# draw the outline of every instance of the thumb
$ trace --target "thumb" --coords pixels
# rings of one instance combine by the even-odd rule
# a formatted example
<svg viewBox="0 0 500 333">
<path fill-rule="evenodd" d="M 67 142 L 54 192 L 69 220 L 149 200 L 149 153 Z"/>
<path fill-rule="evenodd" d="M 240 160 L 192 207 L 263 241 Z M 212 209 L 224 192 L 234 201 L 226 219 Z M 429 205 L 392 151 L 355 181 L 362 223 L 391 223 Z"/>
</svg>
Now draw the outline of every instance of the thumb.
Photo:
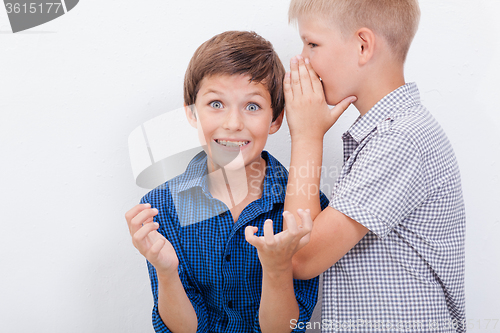
<svg viewBox="0 0 500 333">
<path fill-rule="evenodd" d="M 259 246 L 258 245 L 259 238 L 253 234 L 258 231 L 258 227 L 248 226 L 245 229 L 245 238 L 248 243 L 255 247 Z"/>
<path fill-rule="evenodd" d="M 330 114 L 332 118 L 332 121 L 335 123 L 338 119 L 349 106 L 353 103 L 357 101 L 357 97 L 355 96 L 351 96 L 344 99 L 335 105 L 335 107 L 330 110 Z"/>
</svg>

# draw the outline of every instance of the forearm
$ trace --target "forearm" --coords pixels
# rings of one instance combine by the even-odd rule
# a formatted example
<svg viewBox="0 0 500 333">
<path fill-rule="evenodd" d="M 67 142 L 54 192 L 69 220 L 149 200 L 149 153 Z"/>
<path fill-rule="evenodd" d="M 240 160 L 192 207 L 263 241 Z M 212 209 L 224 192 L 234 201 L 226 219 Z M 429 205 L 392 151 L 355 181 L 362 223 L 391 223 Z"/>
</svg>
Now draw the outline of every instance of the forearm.
<svg viewBox="0 0 500 333">
<path fill-rule="evenodd" d="M 292 145 L 291 158 L 284 209 L 294 214 L 296 221 L 300 224 L 301 219 L 297 214 L 297 209 L 310 209 L 311 218 L 314 220 L 321 211 L 320 199 L 319 192 L 320 188 L 323 142 L 322 138 L 310 139 L 292 139 Z"/>
<path fill-rule="evenodd" d="M 158 276 L 158 309 L 160 316 L 167 327 L 174 333 L 183 332 L 196 332 L 198 323 L 196 313 L 187 295 L 178 275 L 177 273 L 172 276 Z"/>
<path fill-rule="evenodd" d="M 317 276 L 329 268 L 339 260 L 366 235 L 368 229 L 361 224 L 331 207 L 328 207 L 316 217 L 311 235 L 310 242 L 295 254 L 292 259 L 293 264 L 294 278 L 306 280 Z"/>
<path fill-rule="evenodd" d="M 261 329 L 263 333 L 270 332 L 274 333 L 279 332 L 292 332 L 291 323 L 293 319 L 298 320 L 300 311 L 295 296 L 293 281 L 293 274 L 291 264 L 289 268 L 281 273 L 269 272 L 263 268 L 263 277 L 261 301 L 259 311 L 259 320 Z"/>
</svg>

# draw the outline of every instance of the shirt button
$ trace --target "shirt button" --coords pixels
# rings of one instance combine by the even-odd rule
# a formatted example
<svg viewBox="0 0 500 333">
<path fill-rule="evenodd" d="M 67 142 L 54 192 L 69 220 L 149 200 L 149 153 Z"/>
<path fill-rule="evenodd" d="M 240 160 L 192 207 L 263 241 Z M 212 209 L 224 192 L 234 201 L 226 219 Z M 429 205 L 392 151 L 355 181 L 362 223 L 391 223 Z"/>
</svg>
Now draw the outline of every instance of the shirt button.
<svg viewBox="0 0 500 333">
<path fill-rule="evenodd" d="M 231 300 L 229 300 L 227 306 L 232 309 L 233 308 L 233 304 Z"/>
<path fill-rule="evenodd" d="M 228 262 L 230 262 L 231 257 L 229 253 L 227 256 L 226 254 L 225 260 Z"/>
</svg>

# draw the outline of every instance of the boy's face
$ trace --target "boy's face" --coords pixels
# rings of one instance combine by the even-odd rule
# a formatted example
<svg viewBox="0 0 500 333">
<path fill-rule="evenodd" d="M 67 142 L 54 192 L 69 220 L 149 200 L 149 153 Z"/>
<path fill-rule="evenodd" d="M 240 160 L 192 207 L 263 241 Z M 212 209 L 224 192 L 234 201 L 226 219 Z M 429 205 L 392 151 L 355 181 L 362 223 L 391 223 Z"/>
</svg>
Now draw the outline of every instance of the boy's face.
<svg viewBox="0 0 500 333">
<path fill-rule="evenodd" d="M 311 65 L 322 81 L 325 94 L 326 100 L 329 105 L 335 105 L 347 96 L 356 95 L 355 89 L 357 66 L 357 55 L 356 57 L 357 46 L 352 39 L 344 40 L 339 31 L 334 29 L 322 19 L 313 19 L 306 17 L 299 17 L 298 22 L 300 36 L 304 45 L 301 55 L 305 58 L 309 58 Z"/>
<path fill-rule="evenodd" d="M 265 86 L 260 83 L 250 83 L 250 76 L 240 75 L 216 75 L 202 79 L 196 99 L 196 117 L 187 109 L 186 114 L 191 125 L 198 129 L 200 140 L 209 158 L 209 167 L 216 169 L 226 165 L 230 162 L 241 152 L 245 167 L 254 162 L 261 162 L 261 153 L 265 146 L 268 135 L 276 132 L 280 127 L 283 118 L 283 114 L 273 122 L 273 114 L 270 94 Z"/>
</svg>

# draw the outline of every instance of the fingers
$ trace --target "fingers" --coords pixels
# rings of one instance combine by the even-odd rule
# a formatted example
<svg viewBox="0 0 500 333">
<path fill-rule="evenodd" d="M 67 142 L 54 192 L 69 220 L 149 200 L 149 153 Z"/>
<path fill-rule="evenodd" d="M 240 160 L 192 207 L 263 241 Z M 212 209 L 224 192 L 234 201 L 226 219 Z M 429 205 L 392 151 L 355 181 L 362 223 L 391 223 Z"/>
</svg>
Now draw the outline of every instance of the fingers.
<svg viewBox="0 0 500 333">
<path fill-rule="evenodd" d="M 140 252 L 144 254 L 148 251 L 148 245 L 147 236 L 153 231 L 157 230 L 159 226 L 158 223 L 148 223 L 141 227 L 138 231 L 134 233 L 132 237 L 132 241 L 134 245 Z"/>
<path fill-rule="evenodd" d="M 153 244 L 147 252 L 147 253 L 146 257 L 151 259 L 153 258 L 157 258 L 160 252 L 166 243 L 168 241 L 164 238 L 160 238 Z"/>
<path fill-rule="evenodd" d="M 304 210 L 300 209 L 298 209 L 297 212 L 300 217 L 302 221 L 302 227 L 306 232 L 310 232 L 312 230 L 313 224 L 309 209 Z"/>
<path fill-rule="evenodd" d="M 302 225 L 301 225 L 303 232 L 302 238 L 300 239 L 298 249 L 302 248 L 304 246 L 309 242 L 313 225 L 312 219 L 310 215 L 310 211 L 309 209 L 303 210 L 298 208 L 297 212 L 300 217 L 302 221 Z"/>
<path fill-rule="evenodd" d="M 323 92 L 323 85 L 315 71 L 310 63 L 309 59 L 305 58 L 305 66 L 308 70 L 312 86 L 313 91 L 316 92 Z"/>
<path fill-rule="evenodd" d="M 291 73 L 289 72 L 288 71 L 285 75 L 283 86 L 285 99 L 286 103 L 288 103 L 292 101 L 294 96 L 293 97 L 293 93 L 291 85 Z"/>
<path fill-rule="evenodd" d="M 353 96 L 351 96 L 344 99 L 340 102 L 330 111 L 331 113 L 332 118 L 336 121 L 349 106 L 357 100 L 357 97 Z"/>
<path fill-rule="evenodd" d="M 303 94 L 305 95 L 310 94 L 315 91 L 312 80 L 312 77 L 319 81 L 315 72 L 314 71 L 312 76 L 308 68 L 312 69 L 311 64 L 307 68 L 304 58 L 300 55 L 296 55 L 298 56 L 292 58 L 290 62 L 290 68 L 291 70 L 289 79 L 287 82 L 287 76 L 285 76 L 284 87 L 286 94 L 287 88 L 293 96 L 288 97 L 294 97 Z M 321 82 L 318 83 L 321 85 Z M 321 90 L 317 91 L 322 91 L 322 87 Z"/>
<path fill-rule="evenodd" d="M 269 219 L 264 222 L 264 237 L 259 237 L 253 234 L 258 231 L 258 227 L 248 226 L 245 229 L 245 237 L 247 241 L 252 245 L 258 249 L 261 249 L 264 244 L 269 247 L 272 247 L 276 245 L 275 235 L 273 229 L 273 221 Z"/>
<path fill-rule="evenodd" d="M 298 209 L 297 211 L 302 221 L 302 225 L 298 226 L 294 215 L 289 212 L 283 212 L 284 219 L 287 224 L 287 229 L 290 233 L 291 237 L 300 239 L 307 235 L 311 232 L 312 228 L 312 220 L 310 216 L 310 210 L 303 211 L 302 209 Z"/>
<path fill-rule="evenodd" d="M 142 226 L 151 222 L 153 222 L 153 218 L 158 214 L 158 210 L 155 208 L 151 208 L 153 209 L 144 209 L 137 214 L 136 215 L 136 216 L 132 218 L 129 224 L 129 230 L 131 235 L 133 236 Z"/>
<path fill-rule="evenodd" d="M 300 232 L 299 231 L 295 218 L 293 214 L 287 211 L 284 211 L 283 214 L 284 220 L 287 226 L 287 229 L 291 235 L 296 235 Z"/>
<path fill-rule="evenodd" d="M 294 97 L 299 96 L 302 94 L 301 81 L 300 83 L 299 65 L 297 60 L 294 56 L 290 61 L 290 70 L 291 88 Z"/>
<path fill-rule="evenodd" d="M 150 208 L 152 206 L 148 203 L 144 204 L 139 204 L 133 207 L 133 208 L 126 212 L 125 217 L 128 223 L 139 213 L 143 210 L 146 209 Z"/>
<path fill-rule="evenodd" d="M 275 245 L 274 233 L 273 228 L 273 224 L 272 220 L 269 219 L 265 221 L 264 226 L 264 238 L 265 242 L 268 246 L 272 246 Z"/>
<path fill-rule="evenodd" d="M 256 227 L 251 226 L 247 226 L 245 229 L 245 237 L 246 241 L 255 247 L 257 247 L 259 244 L 259 237 L 255 236 L 255 232 L 257 232 L 258 228 Z"/>
<path fill-rule="evenodd" d="M 304 94 L 310 94 L 313 92 L 313 88 L 309 72 L 305 65 L 304 59 L 302 56 L 298 55 L 296 58 L 298 59 L 299 71 L 300 82 L 303 95 Z"/>
</svg>

